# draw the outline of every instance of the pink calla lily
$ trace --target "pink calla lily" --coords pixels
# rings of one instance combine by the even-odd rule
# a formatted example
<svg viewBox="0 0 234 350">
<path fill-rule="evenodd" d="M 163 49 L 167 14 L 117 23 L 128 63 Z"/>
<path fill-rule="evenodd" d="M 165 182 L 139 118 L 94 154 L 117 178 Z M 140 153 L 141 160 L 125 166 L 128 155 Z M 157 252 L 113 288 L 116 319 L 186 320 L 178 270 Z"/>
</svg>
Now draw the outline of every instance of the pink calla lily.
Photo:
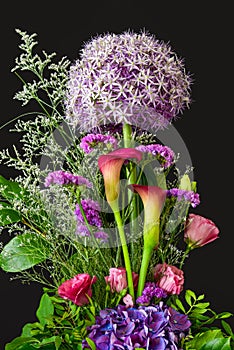
<svg viewBox="0 0 234 350">
<path fill-rule="evenodd" d="M 157 245 L 159 240 L 158 231 L 159 218 L 166 198 L 166 191 L 161 188 L 156 186 L 152 186 L 136 185 L 135 184 L 128 187 L 139 194 L 142 200 L 144 207 L 144 240 L 146 244 L 152 248 L 155 248 Z"/>
<path fill-rule="evenodd" d="M 121 168 L 125 160 L 133 158 L 137 159 L 139 162 L 142 158 L 142 152 L 132 148 L 122 148 L 113 151 L 105 155 L 101 155 L 98 160 L 98 164 L 99 168 L 102 173 L 104 178 L 105 190 L 107 200 L 111 207 L 116 206 L 116 202 L 118 198 L 119 194 L 119 190 L 120 174 Z"/>
<path fill-rule="evenodd" d="M 136 185 L 135 184 L 128 187 L 139 194 L 142 200 L 144 207 L 144 246 L 143 251 L 142 262 L 139 276 L 138 291 L 138 296 L 141 296 L 145 283 L 147 271 L 152 254 L 153 250 L 158 246 L 159 240 L 159 220 L 160 216 L 166 197 L 166 191 L 161 188 L 156 186 L 152 186 Z"/>
</svg>

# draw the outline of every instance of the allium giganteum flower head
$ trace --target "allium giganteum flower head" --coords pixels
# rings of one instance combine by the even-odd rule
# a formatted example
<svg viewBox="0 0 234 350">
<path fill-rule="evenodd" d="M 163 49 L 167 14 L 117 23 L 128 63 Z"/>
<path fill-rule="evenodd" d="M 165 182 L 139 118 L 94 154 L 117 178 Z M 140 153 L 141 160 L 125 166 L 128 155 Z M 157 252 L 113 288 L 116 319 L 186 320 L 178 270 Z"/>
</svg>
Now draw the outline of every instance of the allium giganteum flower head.
<svg viewBox="0 0 234 350">
<path fill-rule="evenodd" d="M 190 75 L 186 73 L 183 62 L 172 50 L 169 44 L 164 42 L 145 32 L 135 33 L 129 31 L 121 34 L 112 34 L 100 35 L 86 43 L 81 52 L 81 57 L 70 68 L 65 105 L 67 118 L 82 130 L 110 123 L 127 123 L 143 128 L 157 130 L 164 127 L 188 106 L 190 102 L 190 88 L 191 80 Z"/>
</svg>

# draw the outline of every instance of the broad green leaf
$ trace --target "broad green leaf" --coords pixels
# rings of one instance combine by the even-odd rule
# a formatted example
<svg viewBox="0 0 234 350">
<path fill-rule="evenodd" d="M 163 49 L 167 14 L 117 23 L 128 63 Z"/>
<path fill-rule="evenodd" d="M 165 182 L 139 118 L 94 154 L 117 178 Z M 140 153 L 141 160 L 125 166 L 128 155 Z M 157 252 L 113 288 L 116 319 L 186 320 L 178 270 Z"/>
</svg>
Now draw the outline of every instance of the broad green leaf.
<svg viewBox="0 0 234 350">
<path fill-rule="evenodd" d="M 23 349 L 27 349 L 22 345 L 29 345 L 35 343 L 39 343 L 39 340 L 36 339 L 31 337 L 21 337 L 21 336 L 14 339 L 9 343 L 6 344 L 5 349 L 6 350 L 18 350 L 22 348 Z M 30 349 L 30 347 L 27 348 Z M 33 349 L 32 346 L 31 348 Z"/>
<path fill-rule="evenodd" d="M 217 318 L 221 319 L 225 318 L 229 318 L 229 317 L 233 316 L 233 314 L 229 312 L 221 312 L 223 313 L 219 313 L 217 316 Z"/>
<path fill-rule="evenodd" d="M 216 338 L 222 338 L 223 336 L 223 335 L 220 329 L 217 329 L 213 330 L 209 330 L 200 334 L 198 334 L 188 343 L 189 345 L 189 349 L 201 349 L 202 347 L 203 346 L 210 341 Z"/>
<path fill-rule="evenodd" d="M 17 272 L 25 270 L 45 260 L 49 257 L 50 253 L 49 244 L 45 239 L 40 236 L 33 234 L 26 233 L 17 236 L 12 239 L 3 249 L 1 253 L 1 267 L 4 271 L 11 272 Z"/>
<path fill-rule="evenodd" d="M 205 344 L 202 346 L 201 350 L 232 350 L 231 347 L 230 342 L 230 338 L 226 338 L 222 337 L 223 338 L 217 338 L 209 341 Z"/>
<path fill-rule="evenodd" d="M 16 197 L 21 198 L 23 198 L 25 190 L 25 189 L 16 182 L 14 181 L 5 179 L 4 177 L 0 175 L 0 188 L 3 187 L 3 188 L 0 192 L 3 197 L 7 199 L 12 199 Z"/>
<path fill-rule="evenodd" d="M 36 311 L 36 315 L 41 324 L 44 326 L 48 323 L 48 320 L 50 320 L 54 313 L 54 307 L 52 302 L 49 297 L 47 293 L 43 294 L 41 299 L 40 302 L 38 310 Z"/>
<path fill-rule="evenodd" d="M 21 216 L 19 212 L 11 208 L 0 208 L 0 226 L 5 226 L 10 224 L 13 223 L 21 221 Z"/>
</svg>

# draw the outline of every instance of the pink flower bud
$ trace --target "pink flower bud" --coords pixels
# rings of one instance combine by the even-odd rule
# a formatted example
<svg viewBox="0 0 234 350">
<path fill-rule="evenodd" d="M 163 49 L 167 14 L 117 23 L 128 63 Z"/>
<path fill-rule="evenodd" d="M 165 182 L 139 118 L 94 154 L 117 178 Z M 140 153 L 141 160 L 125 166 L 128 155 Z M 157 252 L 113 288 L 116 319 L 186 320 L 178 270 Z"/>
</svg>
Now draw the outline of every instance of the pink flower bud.
<svg viewBox="0 0 234 350">
<path fill-rule="evenodd" d="M 184 280 L 184 276 L 183 271 L 172 265 L 169 265 L 165 263 L 161 264 L 159 264 L 155 266 L 154 273 L 154 278 L 156 279 L 156 283 L 158 287 L 162 288 L 167 294 L 180 294 L 183 289 Z"/>
<path fill-rule="evenodd" d="M 190 214 L 187 220 L 185 229 L 184 234 L 184 240 L 194 248 L 203 246 L 204 245 L 213 241 L 218 238 L 219 230 L 215 224 L 210 220 L 201 216 L 193 214 Z"/>
<path fill-rule="evenodd" d="M 88 274 L 84 273 L 85 274 L 79 274 L 61 284 L 58 289 L 58 293 L 61 298 L 70 300 L 76 304 L 76 305 L 81 306 L 89 303 L 89 298 L 88 300 L 87 296 L 91 298 L 92 294 L 92 292 L 91 288 L 92 284 L 96 282 L 97 279 L 96 276 L 92 277 Z"/>
</svg>

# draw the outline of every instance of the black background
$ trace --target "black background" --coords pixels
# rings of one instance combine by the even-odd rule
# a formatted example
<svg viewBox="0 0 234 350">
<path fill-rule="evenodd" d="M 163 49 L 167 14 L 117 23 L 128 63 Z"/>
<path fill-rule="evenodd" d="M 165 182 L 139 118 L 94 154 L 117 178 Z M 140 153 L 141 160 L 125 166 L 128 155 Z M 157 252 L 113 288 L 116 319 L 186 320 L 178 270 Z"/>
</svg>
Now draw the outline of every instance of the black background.
<svg viewBox="0 0 234 350">
<path fill-rule="evenodd" d="M 55 2 L 48 2 L 29 2 L 4 3 L 4 9 L 1 9 L 0 33 L 1 37 L 0 70 L 1 93 L 0 98 L 0 112 L 1 124 L 24 112 L 19 102 L 13 100 L 13 95 L 20 87 L 19 81 L 10 71 L 14 64 L 14 59 L 18 54 L 19 37 L 15 32 L 15 28 L 38 34 L 39 49 L 44 49 L 48 52 L 57 52 L 59 57 L 66 56 L 72 61 L 77 58 L 83 43 L 95 35 L 110 32 L 119 33 L 128 29 L 139 30 L 144 28 L 164 41 L 168 41 L 179 56 L 184 57 L 187 70 L 193 74 L 194 83 L 192 89 L 193 102 L 190 109 L 185 111 L 182 117 L 174 123 L 189 150 L 195 170 L 195 178 L 198 183 L 198 191 L 201 196 L 201 204 L 193 212 L 212 219 L 220 229 L 220 239 L 200 249 L 195 250 L 187 261 L 185 269 L 186 287 L 198 293 L 205 293 L 207 299 L 216 311 L 234 311 L 233 302 L 233 252 L 234 234 L 232 226 L 233 214 L 233 172 L 231 168 L 233 160 L 233 134 L 232 130 L 233 98 L 233 56 L 231 52 L 232 40 L 231 35 L 232 31 L 230 15 L 233 11 L 225 4 L 199 5 L 194 2 L 150 2 L 144 1 L 139 5 L 132 1 L 103 3 Z M 23 285 L 17 281 L 10 281 L 11 274 L 0 272 L 0 349 L 4 349 L 4 344 L 20 334 L 22 326 L 26 323 L 35 321 L 35 313 L 42 291 L 39 285 Z M 0 131 L 0 148 L 7 148 L 13 143 L 17 143 L 16 135 L 8 133 L 7 127 Z M 12 171 L 1 166 L 1 173 L 8 177 L 16 175 Z M 234 326 L 233 318 L 230 322 Z"/>
</svg>

